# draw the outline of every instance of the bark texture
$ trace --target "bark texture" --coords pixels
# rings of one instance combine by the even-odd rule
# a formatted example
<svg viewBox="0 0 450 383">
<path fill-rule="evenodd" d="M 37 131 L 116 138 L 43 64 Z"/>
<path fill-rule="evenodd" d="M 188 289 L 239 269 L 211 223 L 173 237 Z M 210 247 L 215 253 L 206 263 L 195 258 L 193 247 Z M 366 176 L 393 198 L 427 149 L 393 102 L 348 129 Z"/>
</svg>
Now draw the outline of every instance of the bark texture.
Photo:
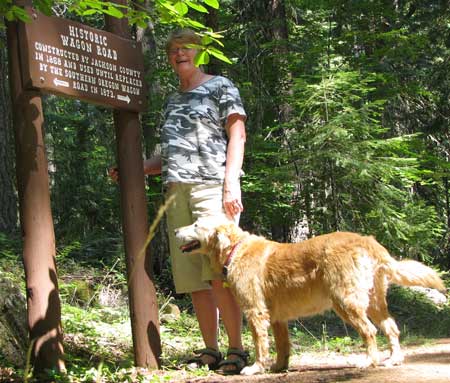
<svg viewBox="0 0 450 383">
<path fill-rule="evenodd" d="M 8 62 L 6 52 L 6 38 L 4 30 L 0 29 L 0 207 L 0 232 L 10 233 L 16 230 L 17 226 L 17 200 L 14 183 L 14 170 L 13 159 L 14 155 L 13 138 L 11 123 L 10 103 L 9 98 L 7 72 L 8 74 Z"/>
<path fill-rule="evenodd" d="M 26 319 L 27 318 L 26 305 L 26 301 L 19 288 L 13 284 L 10 280 L 5 278 L 0 275 L 0 361 L 3 360 L 15 366 L 24 368 L 28 343 L 28 335 Z"/>
</svg>

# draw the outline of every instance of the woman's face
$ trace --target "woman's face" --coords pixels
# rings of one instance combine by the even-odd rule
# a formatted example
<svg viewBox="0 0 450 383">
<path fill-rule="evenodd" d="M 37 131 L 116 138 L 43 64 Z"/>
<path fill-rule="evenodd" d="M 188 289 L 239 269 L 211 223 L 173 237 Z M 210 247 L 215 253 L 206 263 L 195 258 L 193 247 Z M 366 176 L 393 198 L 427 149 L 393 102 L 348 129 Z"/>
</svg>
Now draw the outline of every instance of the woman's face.
<svg viewBox="0 0 450 383">
<path fill-rule="evenodd" d="M 168 58 L 170 64 L 174 70 L 179 76 L 188 75 L 199 68 L 194 65 L 194 58 L 197 53 L 195 49 L 186 47 L 186 44 L 181 43 L 173 42 L 170 47 L 168 51 Z"/>
</svg>

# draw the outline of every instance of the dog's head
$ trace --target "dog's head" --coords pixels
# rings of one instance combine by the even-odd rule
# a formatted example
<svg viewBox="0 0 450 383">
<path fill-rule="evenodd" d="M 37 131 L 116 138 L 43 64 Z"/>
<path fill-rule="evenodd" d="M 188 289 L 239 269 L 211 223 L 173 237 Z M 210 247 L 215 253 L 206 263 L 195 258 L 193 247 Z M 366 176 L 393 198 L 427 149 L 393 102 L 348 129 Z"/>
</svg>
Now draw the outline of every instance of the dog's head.
<svg viewBox="0 0 450 383">
<path fill-rule="evenodd" d="M 242 232 L 240 228 L 233 222 L 226 218 L 209 217 L 207 218 L 201 218 L 191 225 L 182 227 L 175 229 L 176 238 L 183 244 L 179 247 L 183 252 L 193 254 L 204 254 L 210 257 L 213 268 L 218 269 L 222 267 L 228 253 L 233 246 L 238 242 Z"/>
</svg>

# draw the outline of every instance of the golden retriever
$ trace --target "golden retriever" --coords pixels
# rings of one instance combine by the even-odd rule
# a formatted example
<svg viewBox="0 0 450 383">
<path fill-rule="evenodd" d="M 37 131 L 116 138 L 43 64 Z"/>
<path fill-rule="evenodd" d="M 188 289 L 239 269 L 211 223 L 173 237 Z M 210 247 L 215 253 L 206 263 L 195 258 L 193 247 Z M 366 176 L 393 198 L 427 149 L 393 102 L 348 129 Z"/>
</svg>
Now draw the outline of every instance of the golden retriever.
<svg viewBox="0 0 450 383">
<path fill-rule="evenodd" d="M 318 236 L 300 243 L 291 244 L 279 243 L 245 232 L 232 222 L 218 224 L 216 219 L 203 218 L 192 225 L 176 229 L 176 237 L 183 242 L 182 251 L 207 254 L 210 258 L 212 267 L 219 272 L 223 270 L 228 284 L 240 304 L 251 330 L 255 347 L 255 363 L 242 369 L 241 374 L 248 375 L 264 372 L 269 354 L 268 326 L 272 327 L 276 345 L 277 359 L 271 370 L 279 371 L 288 369 L 290 349 L 288 329 L 288 320 L 315 315 L 332 308 L 343 320 L 351 324 L 359 333 L 367 347 L 367 357 L 360 367 L 379 364 L 376 340 L 376 325 L 383 331 L 389 343 L 390 355 L 383 365 L 397 365 L 402 363 L 403 357 L 399 343 L 399 330 L 387 307 L 386 294 L 389 282 L 407 286 L 417 285 L 445 290 L 443 282 L 431 268 L 412 260 L 397 261 L 390 256 L 387 250 L 372 237 L 349 232 L 337 232 Z"/>
</svg>

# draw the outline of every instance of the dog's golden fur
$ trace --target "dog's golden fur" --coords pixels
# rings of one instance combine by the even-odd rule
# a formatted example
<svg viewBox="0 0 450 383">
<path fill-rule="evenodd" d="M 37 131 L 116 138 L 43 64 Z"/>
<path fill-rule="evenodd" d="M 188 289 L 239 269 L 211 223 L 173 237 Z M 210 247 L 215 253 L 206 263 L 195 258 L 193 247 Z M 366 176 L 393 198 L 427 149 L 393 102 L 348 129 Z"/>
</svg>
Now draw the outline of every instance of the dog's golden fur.
<svg viewBox="0 0 450 383">
<path fill-rule="evenodd" d="M 235 224 L 229 223 L 217 226 L 210 221 L 205 220 L 177 230 L 177 237 L 186 242 L 196 240 L 200 241 L 200 247 L 194 251 L 210 255 L 212 266 L 219 272 L 233 251 L 227 274 L 227 281 L 243 310 L 252 333 L 255 346 L 256 363 L 242 370 L 243 375 L 263 372 L 268 358 L 268 327 L 271 325 L 276 344 L 277 358 L 272 370 L 287 370 L 290 350 L 287 320 L 314 315 L 332 308 L 341 318 L 352 325 L 362 337 L 367 347 L 367 361 L 364 366 L 379 364 L 376 340 L 376 325 L 382 330 L 388 339 L 391 355 L 384 363 L 394 365 L 403 361 L 399 343 L 399 331 L 393 318 L 389 315 L 386 299 L 386 293 L 389 282 L 407 286 L 415 285 L 444 290 L 443 282 L 433 270 L 418 262 L 410 260 L 396 261 L 373 237 L 347 232 L 338 232 L 319 236 L 300 243 L 292 244 L 277 243 L 241 230 Z"/>
</svg>

